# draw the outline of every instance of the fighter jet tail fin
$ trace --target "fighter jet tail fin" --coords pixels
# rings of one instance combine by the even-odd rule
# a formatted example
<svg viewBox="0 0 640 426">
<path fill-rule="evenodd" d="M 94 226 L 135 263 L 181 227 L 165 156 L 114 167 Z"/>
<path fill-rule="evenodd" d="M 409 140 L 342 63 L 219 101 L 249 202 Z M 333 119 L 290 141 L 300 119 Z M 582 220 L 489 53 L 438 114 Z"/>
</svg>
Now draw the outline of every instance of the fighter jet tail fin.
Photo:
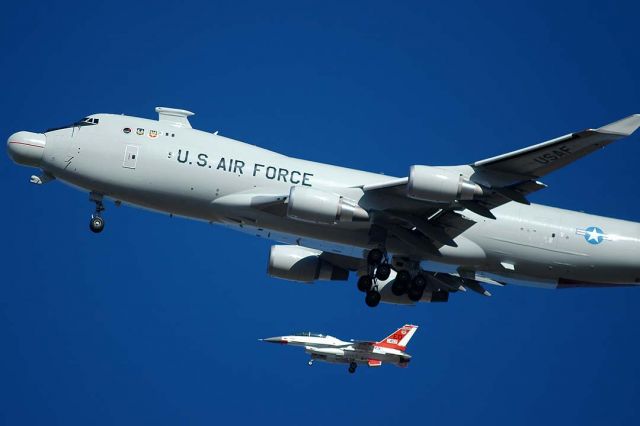
<svg viewBox="0 0 640 426">
<path fill-rule="evenodd" d="M 417 330 L 418 326 L 409 324 L 406 324 L 384 339 L 379 342 L 377 342 L 377 346 L 400 350 L 402 351 L 406 350 L 407 345 Z"/>
</svg>

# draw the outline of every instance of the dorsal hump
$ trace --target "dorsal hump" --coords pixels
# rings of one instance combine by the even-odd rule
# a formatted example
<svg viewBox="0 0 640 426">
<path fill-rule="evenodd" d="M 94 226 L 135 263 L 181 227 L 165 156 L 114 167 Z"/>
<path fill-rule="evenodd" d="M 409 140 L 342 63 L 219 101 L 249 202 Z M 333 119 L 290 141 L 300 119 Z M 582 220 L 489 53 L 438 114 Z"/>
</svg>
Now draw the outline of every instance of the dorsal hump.
<svg viewBox="0 0 640 426">
<path fill-rule="evenodd" d="M 178 127 L 190 128 L 192 127 L 189 122 L 188 117 L 194 115 L 194 113 L 183 109 L 179 109 L 164 107 L 156 107 L 155 110 L 159 115 L 158 121 L 165 122 L 173 126 Z"/>
</svg>

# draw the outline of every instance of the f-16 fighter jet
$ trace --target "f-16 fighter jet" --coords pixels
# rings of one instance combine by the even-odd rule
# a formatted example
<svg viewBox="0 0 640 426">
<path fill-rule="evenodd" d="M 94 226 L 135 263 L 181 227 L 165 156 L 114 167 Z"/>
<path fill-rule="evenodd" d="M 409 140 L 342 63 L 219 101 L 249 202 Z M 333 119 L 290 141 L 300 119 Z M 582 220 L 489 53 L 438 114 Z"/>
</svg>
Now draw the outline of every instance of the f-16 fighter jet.
<svg viewBox="0 0 640 426">
<path fill-rule="evenodd" d="M 348 370 L 351 374 L 355 372 L 358 364 L 365 364 L 371 367 L 378 367 L 385 363 L 393 364 L 399 367 L 406 367 L 412 357 L 405 352 L 409 342 L 417 330 L 418 326 L 406 324 L 381 341 L 342 341 L 332 336 L 308 332 L 304 332 L 291 335 L 267 338 L 262 340 L 267 342 L 297 346 L 304 346 L 305 352 L 311 355 L 308 365 L 312 365 L 315 360 L 332 363 L 349 364 Z"/>
<path fill-rule="evenodd" d="M 393 177 L 293 158 L 212 133 L 191 129 L 190 111 L 158 107 L 159 120 L 109 114 L 93 114 L 71 124 L 39 133 L 20 131 L 8 137 L 7 150 L 14 162 L 42 170 L 30 180 L 39 185 L 56 179 L 88 192 L 95 207 L 88 226 L 96 234 L 104 229 L 105 198 L 171 214 L 203 220 L 285 243 L 271 247 L 267 269 L 270 276 L 306 283 L 321 280 L 347 280 L 352 271 L 359 276 L 358 285 L 370 307 L 381 303 L 446 302 L 451 293 L 468 289 L 489 296 L 486 285 L 502 285 L 503 280 L 487 277 L 488 273 L 515 280 L 535 281 L 538 285 L 552 288 L 634 285 L 640 283 L 640 224 L 529 203 L 528 195 L 545 187 L 540 178 L 635 132 L 640 125 L 640 115 L 633 115 L 603 127 L 571 133 L 539 144 L 464 165 L 450 166 L 413 165 L 407 168 L 407 177 Z M 454 265 L 455 273 L 443 273 L 421 268 L 422 260 Z M 410 143 L 393 141 L 395 148 L 411 149 Z M 633 192 L 633 181 L 619 183 Z"/>
</svg>

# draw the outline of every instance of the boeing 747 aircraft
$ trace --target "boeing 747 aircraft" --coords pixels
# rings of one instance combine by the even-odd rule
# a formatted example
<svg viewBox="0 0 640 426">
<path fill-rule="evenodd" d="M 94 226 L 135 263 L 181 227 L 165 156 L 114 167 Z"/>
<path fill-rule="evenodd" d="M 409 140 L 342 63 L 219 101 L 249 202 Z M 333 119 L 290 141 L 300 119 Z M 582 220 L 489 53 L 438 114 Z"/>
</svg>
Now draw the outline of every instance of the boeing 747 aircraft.
<svg viewBox="0 0 640 426">
<path fill-rule="evenodd" d="M 284 243 L 271 246 L 267 270 L 271 276 L 306 283 L 322 280 L 347 280 L 351 272 L 358 273 L 358 288 L 365 293 L 368 306 L 376 306 L 381 301 L 400 304 L 447 301 L 451 293 L 468 289 L 490 296 L 485 285 L 503 285 L 503 278 L 490 278 L 486 272 L 508 279 L 534 281 L 542 286 L 562 288 L 631 285 L 640 284 L 640 224 L 529 203 L 527 195 L 547 187 L 538 179 L 638 130 L 640 115 L 634 115 L 599 128 L 575 132 L 539 144 L 468 164 L 455 166 L 412 165 L 406 177 L 394 177 L 297 159 L 211 133 L 192 129 L 187 110 L 158 107 L 159 120 L 109 114 L 92 114 L 72 124 L 38 133 L 21 131 L 8 137 L 7 152 L 16 163 L 42 170 L 30 178 L 33 184 L 43 184 L 56 179 L 88 192 L 96 208 L 90 220 L 90 229 L 97 233 L 104 229 L 104 202 L 106 198 L 163 212 L 220 224 Z M 420 263 L 426 260 L 456 266 L 455 274 L 424 270 Z"/>
<path fill-rule="evenodd" d="M 332 363 L 344 363 L 349 364 L 348 372 L 355 373 L 358 364 L 365 364 L 371 367 L 378 367 L 385 363 L 389 363 L 401 367 L 407 367 L 411 357 L 406 352 L 406 347 L 417 330 L 418 326 L 406 324 L 384 339 L 378 342 L 372 341 L 353 341 L 348 342 L 340 340 L 332 336 L 309 332 L 304 332 L 291 335 L 267 338 L 262 340 L 267 342 L 299 346 L 303 346 L 306 353 L 310 354 L 311 358 L 308 363 L 311 366 L 315 360 Z"/>
</svg>

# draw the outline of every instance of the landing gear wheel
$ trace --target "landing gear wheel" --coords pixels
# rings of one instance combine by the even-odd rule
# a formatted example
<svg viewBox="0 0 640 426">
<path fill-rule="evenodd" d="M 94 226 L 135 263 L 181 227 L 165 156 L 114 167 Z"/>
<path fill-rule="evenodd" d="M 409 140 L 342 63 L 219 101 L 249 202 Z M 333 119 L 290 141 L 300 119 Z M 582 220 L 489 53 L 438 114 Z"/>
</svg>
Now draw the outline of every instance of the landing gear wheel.
<svg viewBox="0 0 640 426">
<path fill-rule="evenodd" d="M 396 279 L 393 283 L 391 287 L 391 289 L 392 293 L 396 296 L 400 296 L 406 293 L 407 291 L 408 286 L 406 282 Z"/>
<path fill-rule="evenodd" d="M 382 263 L 377 266 L 376 270 L 375 275 L 378 280 L 383 281 L 387 280 L 389 277 L 391 272 L 391 268 L 389 264 L 387 263 Z"/>
<path fill-rule="evenodd" d="M 408 283 L 411 281 L 411 276 L 409 272 L 405 270 L 400 270 L 397 275 L 396 280 L 400 280 L 405 282 Z"/>
<path fill-rule="evenodd" d="M 357 365 L 355 362 L 351 362 L 348 369 L 349 373 L 353 374 L 356 371 Z"/>
<path fill-rule="evenodd" d="M 408 292 L 408 297 L 411 301 L 416 302 L 420 301 L 423 295 L 424 291 L 424 289 L 419 288 L 411 287 Z"/>
<path fill-rule="evenodd" d="M 422 297 L 427 284 L 427 282 L 424 276 L 418 273 L 414 278 L 409 289 L 408 294 L 409 299 L 414 302 L 418 302 Z"/>
<path fill-rule="evenodd" d="M 380 293 L 376 290 L 371 290 L 366 293 L 365 299 L 365 303 L 370 307 L 375 307 L 380 303 L 381 297 Z"/>
<path fill-rule="evenodd" d="M 103 231 L 104 227 L 104 220 L 99 216 L 92 216 L 89 226 L 91 231 L 95 233 L 99 233 Z"/>
<path fill-rule="evenodd" d="M 373 283 L 371 276 L 367 275 L 363 275 L 358 279 L 357 286 L 359 291 L 363 292 L 367 292 L 371 290 Z"/>
<path fill-rule="evenodd" d="M 414 287 L 417 289 L 423 290 L 426 288 L 427 282 L 424 276 L 420 274 L 419 274 L 414 277 L 414 278 L 412 282 L 412 287 Z"/>
<path fill-rule="evenodd" d="M 95 211 L 91 218 L 89 226 L 91 231 L 95 233 L 100 233 L 104 228 L 104 221 L 101 216 L 101 214 L 105 209 L 103 203 L 103 195 L 93 192 L 91 192 L 89 197 L 90 201 L 95 203 Z"/>
<path fill-rule="evenodd" d="M 384 253 L 379 249 L 373 249 L 368 253 L 367 257 L 367 261 L 369 265 L 379 265 L 382 261 L 384 257 Z"/>
<path fill-rule="evenodd" d="M 398 273 L 391 287 L 392 293 L 396 296 L 400 296 L 406 293 L 409 287 L 411 279 L 409 272 L 405 270 L 398 271 Z"/>
</svg>

